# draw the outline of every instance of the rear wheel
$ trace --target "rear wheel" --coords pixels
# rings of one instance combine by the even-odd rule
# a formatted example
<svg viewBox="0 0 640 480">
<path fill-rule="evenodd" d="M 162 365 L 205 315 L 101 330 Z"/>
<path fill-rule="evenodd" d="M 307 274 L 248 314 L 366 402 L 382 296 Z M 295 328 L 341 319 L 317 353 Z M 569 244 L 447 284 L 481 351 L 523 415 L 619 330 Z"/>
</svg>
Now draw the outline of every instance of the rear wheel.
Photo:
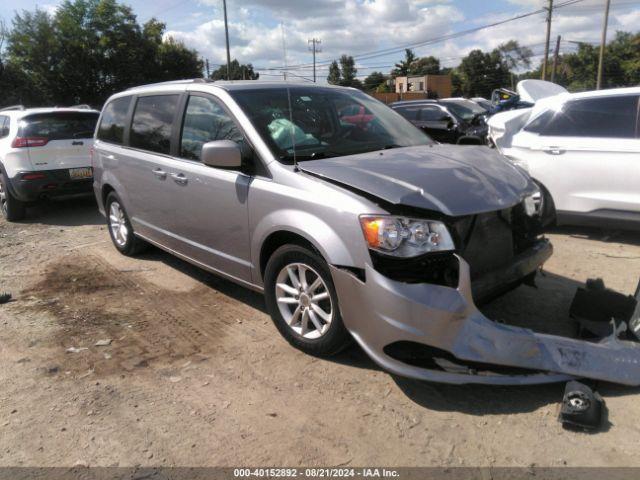
<svg viewBox="0 0 640 480">
<path fill-rule="evenodd" d="M 107 224 L 110 236 L 115 247 L 123 254 L 129 256 L 133 256 L 141 252 L 147 247 L 146 243 L 135 235 L 132 226 L 120 199 L 114 192 L 110 192 L 106 199 L 105 205 L 107 216 Z"/>
<path fill-rule="evenodd" d="M 337 353 L 349 345 L 351 338 L 343 323 L 340 313 L 337 296 L 328 267 L 321 257 L 306 248 L 296 245 L 285 245 L 274 252 L 267 264 L 265 275 L 265 297 L 268 310 L 277 328 L 289 343 L 301 350 L 312 355 L 329 356 Z"/>
<path fill-rule="evenodd" d="M 0 173 L 0 209 L 4 218 L 8 221 L 12 222 L 24 219 L 26 212 L 26 205 L 21 201 L 17 199 L 13 196 L 8 188 L 4 175 Z"/>
</svg>

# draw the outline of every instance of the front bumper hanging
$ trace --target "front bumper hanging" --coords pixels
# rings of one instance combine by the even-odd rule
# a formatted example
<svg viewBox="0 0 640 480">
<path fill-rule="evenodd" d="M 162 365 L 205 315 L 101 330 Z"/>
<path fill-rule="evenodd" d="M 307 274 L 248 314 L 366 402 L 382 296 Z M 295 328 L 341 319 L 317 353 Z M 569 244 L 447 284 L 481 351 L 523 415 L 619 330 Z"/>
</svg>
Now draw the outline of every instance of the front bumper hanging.
<svg viewBox="0 0 640 480">
<path fill-rule="evenodd" d="M 459 384 L 469 383 L 488 384 L 532 384 L 565 381 L 572 378 L 588 378 L 635 386 L 640 384 L 640 343 L 619 339 L 616 332 L 600 341 L 588 341 L 538 333 L 529 329 L 500 324 L 488 319 L 477 309 L 472 297 L 469 265 L 459 255 L 459 279 L 457 288 L 428 284 L 409 284 L 391 280 L 367 265 L 365 269 L 365 282 L 339 267 L 331 267 L 345 325 L 360 345 L 377 364 L 394 374 L 423 380 Z M 432 368 L 410 363 L 391 355 L 389 347 L 395 344 L 417 345 L 449 356 Z M 457 368 L 438 368 L 448 364 Z"/>
</svg>

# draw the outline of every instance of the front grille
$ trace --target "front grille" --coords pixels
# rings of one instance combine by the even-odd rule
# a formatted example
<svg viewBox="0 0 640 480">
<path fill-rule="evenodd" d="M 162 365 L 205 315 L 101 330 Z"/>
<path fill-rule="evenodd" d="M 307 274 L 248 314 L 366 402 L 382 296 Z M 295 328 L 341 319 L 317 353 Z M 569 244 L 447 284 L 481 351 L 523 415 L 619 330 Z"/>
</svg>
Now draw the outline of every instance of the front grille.
<svg viewBox="0 0 640 480">
<path fill-rule="evenodd" d="M 461 250 L 461 255 L 470 265 L 471 278 L 474 279 L 488 272 L 507 265 L 515 256 L 513 234 L 511 223 L 511 209 L 504 210 L 485 213 L 476 215 L 472 223 L 471 230 L 466 242 Z"/>
</svg>

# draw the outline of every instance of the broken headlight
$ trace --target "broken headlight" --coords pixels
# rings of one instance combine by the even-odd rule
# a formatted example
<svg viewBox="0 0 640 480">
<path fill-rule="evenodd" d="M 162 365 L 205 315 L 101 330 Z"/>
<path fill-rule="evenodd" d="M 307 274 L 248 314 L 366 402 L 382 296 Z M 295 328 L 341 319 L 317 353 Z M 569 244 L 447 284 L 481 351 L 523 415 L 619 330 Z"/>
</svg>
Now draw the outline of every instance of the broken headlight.
<svg viewBox="0 0 640 480">
<path fill-rule="evenodd" d="M 525 197 L 524 202 L 524 208 L 527 215 L 531 217 L 534 216 L 538 216 L 541 214 L 543 205 L 543 197 L 542 193 L 539 189 L 531 195 Z"/>
<path fill-rule="evenodd" d="M 370 249 L 392 256 L 403 257 L 412 257 L 431 252 L 449 251 L 455 249 L 455 245 L 447 228 L 442 222 L 430 220 L 414 219 L 404 217 L 381 215 L 362 215 L 360 220 L 365 239 Z"/>
</svg>

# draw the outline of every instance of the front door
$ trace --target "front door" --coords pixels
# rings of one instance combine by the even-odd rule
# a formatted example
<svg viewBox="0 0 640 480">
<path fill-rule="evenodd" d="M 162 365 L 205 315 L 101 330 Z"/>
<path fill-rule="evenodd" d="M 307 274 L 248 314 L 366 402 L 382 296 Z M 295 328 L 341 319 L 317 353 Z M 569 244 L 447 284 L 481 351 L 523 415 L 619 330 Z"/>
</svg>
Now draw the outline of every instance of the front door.
<svg viewBox="0 0 640 480">
<path fill-rule="evenodd" d="M 251 278 L 251 264 L 248 225 L 248 212 L 247 203 L 248 191 L 252 178 L 238 170 L 213 168 L 201 163 L 200 156 L 203 144 L 211 141 L 227 139 L 243 144 L 245 140 L 235 121 L 218 100 L 205 94 L 191 94 L 187 100 L 179 140 L 177 157 L 171 160 L 171 165 L 167 165 L 167 193 L 173 200 L 175 229 L 180 245 L 180 252 L 199 262 L 236 279 L 249 282 Z"/>
</svg>

